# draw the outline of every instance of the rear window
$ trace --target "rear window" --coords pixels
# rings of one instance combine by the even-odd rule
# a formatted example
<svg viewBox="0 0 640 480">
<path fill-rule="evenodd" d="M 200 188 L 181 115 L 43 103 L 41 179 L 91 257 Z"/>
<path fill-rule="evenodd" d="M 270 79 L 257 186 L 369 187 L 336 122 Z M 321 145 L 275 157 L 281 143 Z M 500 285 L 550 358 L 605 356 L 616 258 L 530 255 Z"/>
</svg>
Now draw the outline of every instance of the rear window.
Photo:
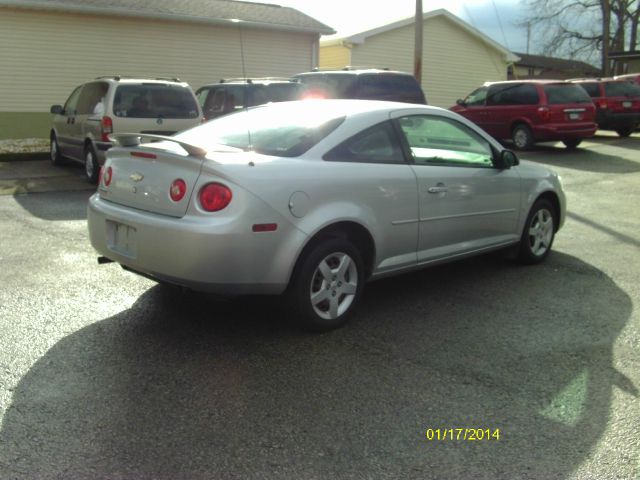
<svg viewBox="0 0 640 480">
<path fill-rule="evenodd" d="M 221 146 L 236 148 L 245 151 L 253 151 L 266 155 L 284 157 L 296 157 L 301 155 L 319 142 L 343 122 L 344 118 L 327 109 L 315 108 L 311 111 L 307 108 L 296 104 L 273 104 L 267 107 L 257 107 L 221 117 L 176 135 L 180 140 L 201 146 L 209 151 L 214 151 Z M 283 107 L 276 109 L 276 105 Z"/>
<path fill-rule="evenodd" d="M 295 83 L 274 83 L 265 85 L 265 87 L 269 101 L 278 102 L 296 100 L 300 99 L 302 95 L 303 89 L 302 85 Z"/>
<path fill-rule="evenodd" d="M 573 84 L 552 84 L 550 85 L 544 85 L 543 88 L 547 97 L 548 104 L 588 103 L 592 103 L 591 99 L 584 89 L 577 85 Z"/>
<path fill-rule="evenodd" d="M 306 85 L 311 96 L 317 96 L 321 97 L 342 99 L 353 98 L 357 79 L 355 75 L 345 74 L 315 74 L 313 75 L 306 75 L 299 77 L 300 82 Z"/>
<path fill-rule="evenodd" d="M 640 96 L 640 86 L 638 86 L 628 82 L 620 81 L 622 82 L 608 82 L 604 83 L 605 92 L 607 96 L 622 96 L 631 97 Z"/>
<path fill-rule="evenodd" d="M 345 99 L 361 99 L 394 101 L 426 104 L 425 96 L 415 78 L 410 75 L 394 73 L 361 74 L 337 73 L 322 73 L 298 76 L 298 80 L 307 87 L 307 95 L 314 97 Z"/>
<path fill-rule="evenodd" d="M 374 75 L 360 75 L 359 89 L 357 98 L 364 99 L 386 100 L 416 103 L 425 103 L 422 91 L 414 77 L 407 75 L 388 74 L 383 73 Z"/>
<path fill-rule="evenodd" d="M 117 87 L 114 100 L 114 114 L 118 117 L 141 118 L 162 118 L 185 119 L 198 117 L 198 109 L 196 101 L 190 90 L 184 86 L 149 83 L 133 85 L 121 85 Z"/>
</svg>

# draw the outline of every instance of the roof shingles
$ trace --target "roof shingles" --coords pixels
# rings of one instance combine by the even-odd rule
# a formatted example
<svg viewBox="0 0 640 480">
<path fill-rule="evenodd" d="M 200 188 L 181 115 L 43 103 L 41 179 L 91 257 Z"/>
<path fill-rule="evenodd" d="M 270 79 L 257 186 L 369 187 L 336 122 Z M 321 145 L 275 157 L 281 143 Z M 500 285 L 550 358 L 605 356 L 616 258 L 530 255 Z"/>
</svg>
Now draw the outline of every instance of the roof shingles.
<svg viewBox="0 0 640 480">
<path fill-rule="evenodd" d="M 142 16 L 147 16 L 155 18 L 165 16 L 175 20 L 198 21 L 217 23 L 234 19 L 268 28 L 306 31 L 322 34 L 333 34 L 334 30 L 309 16 L 292 8 L 269 4 L 231 0 L 18 0 L 0 0 L 0 6 L 8 6 L 76 12 L 103 14 L 107 13 Z"/>
</svg>

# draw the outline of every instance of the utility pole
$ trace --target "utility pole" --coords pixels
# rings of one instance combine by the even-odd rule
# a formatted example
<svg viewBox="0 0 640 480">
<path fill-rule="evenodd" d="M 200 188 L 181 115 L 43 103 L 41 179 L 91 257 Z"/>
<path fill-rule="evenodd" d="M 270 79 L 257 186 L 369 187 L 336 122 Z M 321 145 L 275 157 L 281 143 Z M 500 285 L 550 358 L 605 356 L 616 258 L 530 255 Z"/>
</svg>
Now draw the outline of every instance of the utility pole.
<svg viewBox="0 0 640 480">
<path fill-rule="evenodd" d="M 414 60 L 414 76 L 420 85 L 422 81 L 422 68 L 423 46 L 423 23 L 422 0 L 416 0 L 415 25 L 415 37 Z"/>
</svg>

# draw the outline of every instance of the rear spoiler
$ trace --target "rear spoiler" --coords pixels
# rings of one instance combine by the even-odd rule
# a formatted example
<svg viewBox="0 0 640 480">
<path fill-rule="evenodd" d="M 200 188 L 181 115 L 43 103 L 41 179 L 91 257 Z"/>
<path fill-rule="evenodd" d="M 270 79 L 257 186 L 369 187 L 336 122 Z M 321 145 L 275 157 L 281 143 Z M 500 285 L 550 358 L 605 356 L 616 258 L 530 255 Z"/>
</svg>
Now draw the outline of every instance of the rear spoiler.
<svg viewBox="0 0 640 480">
<path fill-rule="evenodd" d="M 122 133 L 120 134 L 110 135 L 110 138 L 116 142 L 121 146 L 126 147 L 135 147 L 141 144 L 143 138 L 146 139 L 162 141 L 167 141 L 179 144 L 183 149 L 187 151 L 189 155 L 201 158 L 206 156 L 207 152 L 204 148 L 181 141 L 174 137 L 168 136 L 150 134 L 134 133 Z"/>
</svg>

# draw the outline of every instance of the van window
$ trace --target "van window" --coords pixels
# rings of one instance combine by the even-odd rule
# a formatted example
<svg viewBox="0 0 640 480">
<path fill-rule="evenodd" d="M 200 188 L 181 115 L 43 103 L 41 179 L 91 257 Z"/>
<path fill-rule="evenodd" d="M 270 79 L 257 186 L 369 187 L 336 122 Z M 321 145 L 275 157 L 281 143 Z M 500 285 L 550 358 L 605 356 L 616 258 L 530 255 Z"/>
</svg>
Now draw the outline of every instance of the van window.
<svg viewBox="0 0 640 480">
<path fill-rule="evenodd" d="M 640 97 L 640 87 L 629 82 L 605 82 L 604 85 L 605 92 L 607 96 L 619 96 L 636 97 Z"/>
<path fill-rule="evenodd" d="M 487 99 L 487 105 L 535 105 L 539 103 L 539 96 L 535 85 L 527 83 L 522 84 L 503 84 L 493 85 L 490 87 Z"/>
<path fill-rule="evenodd" d="M 198 117 L 198 108 L 195 99 L 188 88 L 182 86 L 150 83 L 132 85 L 121 85 L 116 88 L 114 107 L 114 114 L 119 117 L 148 118 L 154 118 L 158 117 L 179 119 L 194 118 Z"/>
<path fill-rule="evenodd" d="M 93 82 L 84 85 L 80 96 L 78 100 L 77 113 L 87 115 L 104 112 L 104 98 L 108 90 L 108 84 L 101 82 Z M 97 112 L 96 109 L 99 103 L 103 103 L 102 112 Z"/>
<path fill-rule="evenodd" d="M 416 103 L 424 103 L 424 99 L 420 88 L 415 79 L 408 75 L 396 75 L 381 73 L 374 75 L 360 74 L 360 79 L 357 98 L 364 99 L 402 101 Z"/>
<path fill-rule="evenodd" d="M 544 85 L 543 88 L 547 97 L 548 104 L 586 103 L 592 103 L 591 99 L 584 90 L 577 85 L 573 84 L 552 84 L 550 85 Z"/>
</svg>

